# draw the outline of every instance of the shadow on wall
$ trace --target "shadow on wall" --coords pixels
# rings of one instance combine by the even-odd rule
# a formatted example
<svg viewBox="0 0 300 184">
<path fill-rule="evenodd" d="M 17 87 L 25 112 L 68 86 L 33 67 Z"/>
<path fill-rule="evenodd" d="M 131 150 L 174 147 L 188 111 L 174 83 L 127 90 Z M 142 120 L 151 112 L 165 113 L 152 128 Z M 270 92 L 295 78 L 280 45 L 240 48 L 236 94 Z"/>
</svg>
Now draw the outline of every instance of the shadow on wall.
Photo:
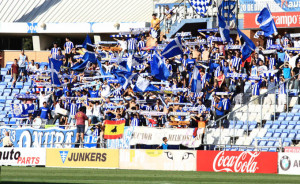
<svg viewBox="0 0 300 184">
<path fill-rule="evenodd" d="M 45 1 L 40 5 L 36 7 L 31 11 L 24 15 L 22 17 L 15 21 L 16 22 L 33 22 L 34 19 L 45 12 L 49 10 L 52 6 L 56 5 L 56 4 L 61 2 L 61 0 L 47 0 Z"/>
</svg>

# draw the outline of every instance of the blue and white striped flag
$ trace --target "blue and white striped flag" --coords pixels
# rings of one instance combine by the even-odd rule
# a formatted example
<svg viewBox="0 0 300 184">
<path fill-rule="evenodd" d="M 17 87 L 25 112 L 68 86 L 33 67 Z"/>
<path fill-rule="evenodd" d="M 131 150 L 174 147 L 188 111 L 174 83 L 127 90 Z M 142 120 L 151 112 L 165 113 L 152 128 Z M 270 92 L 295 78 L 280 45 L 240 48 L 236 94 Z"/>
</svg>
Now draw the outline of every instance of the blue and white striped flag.
<svg viewBox="0 0 300 184">
<path fill-rule="evenodd" d="M 269 37 L 268 36 L 273 34 L 277 35 L 277 29 L 271 13 L 269 7 L 265 7 L 260 13 L 257 18 L 257 22 L 261 25 L 259 25 L 260 27 L 264 32 L 265 37 Z"/>
<path fill-rule="evenodd" d="M 230 32 L 229 27 L 225 20 L 225 18 L 218 13 L 218 17 L 219 27 L 220 34 L 223 42 L 231 43 L 230 42 Z"/>
</svg>

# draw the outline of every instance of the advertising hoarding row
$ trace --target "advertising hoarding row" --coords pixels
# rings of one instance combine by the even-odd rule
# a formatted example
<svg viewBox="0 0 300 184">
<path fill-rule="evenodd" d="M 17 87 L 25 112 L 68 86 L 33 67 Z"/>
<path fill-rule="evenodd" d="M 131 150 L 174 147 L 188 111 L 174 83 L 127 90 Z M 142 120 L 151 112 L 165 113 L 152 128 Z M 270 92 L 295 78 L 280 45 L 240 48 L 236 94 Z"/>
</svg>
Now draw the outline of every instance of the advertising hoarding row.
<svg viewBox="0 0 300 184">
<path fill-rule="evenodd" d="M 71 149 L 57 148 L 0 148 L 0 166 L 41 166 L 52 167 L 75 168 L 102 168 L 123 169 L 146 170 L 190 171 L 221 172 L 259 173 L 264 173 L 300 175 L 300 157 L 299 153 L 285 152 L 280 153 L 274 152 L 253 152 L 231 151 L 205 151 L 183 150 L 164 150 L 120 149 L 96 149 L 92 148 L 88 149 L 70 148 Z"/>
</svg>

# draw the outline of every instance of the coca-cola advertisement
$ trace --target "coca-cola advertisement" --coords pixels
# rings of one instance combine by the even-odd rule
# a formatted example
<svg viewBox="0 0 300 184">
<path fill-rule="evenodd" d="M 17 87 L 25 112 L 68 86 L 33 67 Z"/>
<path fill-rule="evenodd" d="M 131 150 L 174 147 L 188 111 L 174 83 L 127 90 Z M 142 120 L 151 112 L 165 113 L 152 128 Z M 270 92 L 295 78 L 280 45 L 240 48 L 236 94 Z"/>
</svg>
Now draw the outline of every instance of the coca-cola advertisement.
<svg viewBox="0 0 300 184">
<path fill-rule="evenodd" d="M 277 173 L 277 166 L 278 152 L 264 152 L 230 151 L 197 151 L 197 171 L 204 171 L 225 172 L 229 172 L 252 173 Z"/>
</svg>

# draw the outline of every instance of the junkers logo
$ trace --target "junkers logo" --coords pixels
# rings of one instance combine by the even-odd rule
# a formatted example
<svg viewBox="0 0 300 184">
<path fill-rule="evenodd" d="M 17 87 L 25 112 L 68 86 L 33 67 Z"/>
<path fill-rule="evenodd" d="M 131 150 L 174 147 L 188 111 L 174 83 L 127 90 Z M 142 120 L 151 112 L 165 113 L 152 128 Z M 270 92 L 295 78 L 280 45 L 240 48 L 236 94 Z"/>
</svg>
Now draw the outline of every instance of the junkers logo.
<svg viewBox="0 0 300 184">
<path fill-rule="evenodd" d="M 280 159 L 280 165 L 281 169 L 285 171 L 289 170 L 289 169 L 291 165 L 291 161 L 289 157 L 285 155 Z"/>
</svg>

